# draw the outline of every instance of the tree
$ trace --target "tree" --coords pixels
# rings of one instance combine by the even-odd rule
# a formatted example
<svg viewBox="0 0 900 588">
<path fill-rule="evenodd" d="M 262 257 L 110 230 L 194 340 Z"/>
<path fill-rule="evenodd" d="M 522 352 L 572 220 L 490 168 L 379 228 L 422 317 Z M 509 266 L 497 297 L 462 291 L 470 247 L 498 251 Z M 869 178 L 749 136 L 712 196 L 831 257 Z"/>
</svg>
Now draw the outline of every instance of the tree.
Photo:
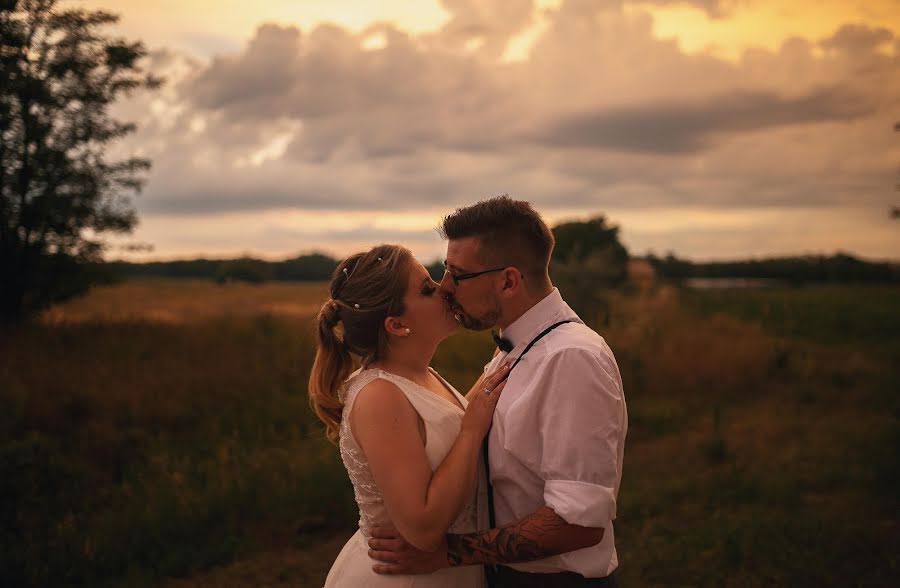
<svg viewBox="0 0 900 588">
<path fill-rule="evenodd" d="M 138 221 L 129 197 L 140 190 L 149 160 L 138 158 L 108 161 L 103 147 L 135 130 L 135 124 L 114 120 L 107 111 L 116 98 L 142 88 L 156 88 L 162 81 L 143 71 L 138 62 L 147 54 L 142 44 L 104 35 L 100 29 L 118 21 L 118 17 L 107 12 L 57 8 L 58 0 L 0 0 L 0 322 L 18 322 L 51 304 L 83 292 L 90 285 L 90 263 L 102 259 L 104 233 L 128 233 Z"/>
<path fill-rule="evenodd" d="M 272 279 L 273 273 L 271 264 L 263 260 L 246 257 L 239 259 L 226 261 L 221 264 L 214 280 L 220 284 L 236 281 L 245 282 L 255 284 L 266 282 Z"/>
<path fill-rule="evenodd" d="M 552 228 L 555 244 L 551 260 L 551 276 L 573 308 L 584 318 L 590 322 L 605 324 L 609 321 L 609 308 L 608 291 L 623 284 L 627 278 L 628 251 L 619 240 L 619 226 L 608 225 L 604 216 L 599 216 L 586 221 L 566 222 Z"/>
<path fill-rule="evenodd" d="M 327 255 L 319 253 L 311 253 L 282 261 L 273 264 L 274 278 L 278 280 L 321 281 L 329 280 L 334 270 L 338 266 L 338 261 Z"/>
<path fill-rule="evenodd" d="M 621 283 L 625 278 L 628 253 L 626 249 L 619 240 L 619 227 L 607 224 L 606 218 L 601 215 L 582 222 L 578 221 L 562 223 L 552 228 L 555 240 L 555 244 L 552 256 L 553 261 L 564 262 L 578 261 L 582 262 L 595 255 L 601 254 L 610 256 L 613 262 L 609 270 L 611 274 L 611 280 L 615 283 Z"/>
</svg>

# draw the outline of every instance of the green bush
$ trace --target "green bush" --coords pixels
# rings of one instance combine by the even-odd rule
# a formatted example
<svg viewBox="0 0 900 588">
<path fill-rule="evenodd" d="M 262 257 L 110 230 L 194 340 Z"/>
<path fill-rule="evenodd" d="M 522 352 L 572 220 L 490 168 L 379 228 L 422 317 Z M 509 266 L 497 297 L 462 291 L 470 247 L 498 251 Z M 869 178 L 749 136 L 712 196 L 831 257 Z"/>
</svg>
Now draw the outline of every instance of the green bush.
<svg viewBox="0 0 900 588">
<path fill-rule="evenodd" d="M 249 258 L 241 258 L 243 259 L 231 260 L 222 263 L 217 271 L 215 279 L 217 283 L 226 283 L 232 281 L 239 281 L 251 283 L 261 283 L 269 281 L 273 278 L 273 271 L 271 265 L 267 262 L 260 260 Z"/>
</svg>

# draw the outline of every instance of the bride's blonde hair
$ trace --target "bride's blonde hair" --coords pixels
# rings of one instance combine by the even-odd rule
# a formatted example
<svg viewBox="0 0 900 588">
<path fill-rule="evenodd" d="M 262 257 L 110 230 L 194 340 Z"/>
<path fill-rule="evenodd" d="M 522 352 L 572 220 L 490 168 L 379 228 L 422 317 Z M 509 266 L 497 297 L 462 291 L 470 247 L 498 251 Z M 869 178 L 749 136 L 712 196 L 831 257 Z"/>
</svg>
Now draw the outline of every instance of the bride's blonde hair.
<svg viewBox="0 0 900 588">
<path fill-rule="evenodd" d="M 354 254 L 340 263 L 333 273 L 330 284 L 330 298 L 324 303 L 317 316 L 317 351 L 310 375 L 308 388 L 311 406 L 326 426 L 326 435 L 330 441 L 337 443 L 343 405 L 338 391 L 353 369 L 355 357 L 364 365 L 383 357 L 388 347 L 388 337 L 383 325 L 386 317 L 402 315 L 405 311 L 403 300 L 406 290 L 409 271 L 413 257 L 409 249 L 396 245 L 380 245 L 367 252 Z"/>
</svg>

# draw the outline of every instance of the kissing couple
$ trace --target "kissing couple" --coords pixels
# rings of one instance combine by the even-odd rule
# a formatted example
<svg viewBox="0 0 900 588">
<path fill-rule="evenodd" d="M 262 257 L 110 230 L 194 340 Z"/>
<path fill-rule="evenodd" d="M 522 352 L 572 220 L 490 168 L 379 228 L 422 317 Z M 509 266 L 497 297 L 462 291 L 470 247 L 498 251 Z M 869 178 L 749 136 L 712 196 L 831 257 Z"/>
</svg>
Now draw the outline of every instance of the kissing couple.
<svg viewBox="0 0 900 588">
<path fill-rule="evenodd" d="M 444 218 L 440 230 L 447 243 L 444 275 L 438 284 L 405 247 L 385 244 L 347 258 L 334 270 L 329 295 L 317 318 L 317 352 L 308 385 L 312 404 L 339 449 L 359 507 L 359 529 L 344 546 L 327 576 L 325 587 L 616 587 L 617 558 L 613 529 L 627 427 L 627 412 L 619 370 L 609 345 L 568 306 L 550 280 L 549 264 L 554 243 L 552 232 L 529 203 L 501 196 L 461 208 Z M 473 330 L 499 329 L 498 349 L 465 397 L 430 366 L 435 350 L 461 326 Z"/>
</svg>

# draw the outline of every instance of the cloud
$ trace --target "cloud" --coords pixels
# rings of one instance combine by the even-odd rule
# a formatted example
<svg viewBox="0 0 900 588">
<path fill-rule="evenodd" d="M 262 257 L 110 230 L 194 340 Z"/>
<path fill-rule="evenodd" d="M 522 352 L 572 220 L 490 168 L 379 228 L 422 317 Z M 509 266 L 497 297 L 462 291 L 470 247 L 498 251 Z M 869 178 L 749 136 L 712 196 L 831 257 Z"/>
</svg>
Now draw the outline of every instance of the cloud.
<svg viewBox="0 0 900 588">
<path fill-rule="evenodd" d="M 230 107 L 233 115 L 259 116 L 265 118 L 272 113 L 271 102 L 274 98 L 281 97 L 297 83 L 296 76 L 300 59 L 300 48 L 301 34 L 298 28 L 268 24 L 261 26 L 244 51 L 240 54 L 214 58 L 209 66 L 183 85 L 182 92 L 189 96 L 194 105 L 202 109 L 215 110 Z"/>
<path fill-rule="evenodd" d="M 791 98 L 781 97 L 768 92 L 736 92 L 704 99 L 694 103 L 667 103 L 610 109 L 595 113 L 568 118 L 551 126 L 538 140 L 553 146 L 596 148 L 663 154 L 695 153 L 708 148 L 716 136 L 808 123 L 851 121 L 871 113 L 873 109 L 864 99 L 842 88 L 834 87 L 815 91 L 803 96 Z"/>
<path fill-rule="evenodd" d="M 873 28 L 856 24 L 849 24 L 842 27 L 833 35 L 820 42 L 821 46 L 827 49 L 834 49 L 854 53 L 870 53 L 882 46 L 887 44 L 895 38 L 891 31 L 883 27 Z"/>
<path fill-rule="evenodd" d="M 638 3 L 659 5 L 663 6 L 670 5 L 692 5 L 703 11 L 712 18 L 724 18 L 731 14 L 736 8 L 742 5 L 750 4 L 753 0 L 639 0 Z"/>
<path fill-rule="evenodd" d="M 316 214 L 451 209 L 492 194 L 507 193 L 530 200 L 550 216 L 574 211 L 641 210 L 683 206 L 720 208 L 883 206 L 892 201 L 900 145 L 893 131 L 900 93 L 900 51 L 886 50 L 896 39 L 885 29 L 845 26 L 824 40 L 793 38 L 776 50 L 748 50 L 737 64 L 703 54 L 685 55 L 676 43 L 654 38 L 650 15 L 622 10 L 620 2 L 567 1 L 546 13 L 547 24 L 525 61 L 503 61 L 504 44 L 532 24 L 536 10 L 531 2 L 445 2 L 451 17 L 445 28 L 415 36 L 384 22 L 356 32 L 330 24 L 307 30 L 277 24 L 264 24 L 241 49 L 205 60 L 170 51 L 153 53 L 150 67 L 170 79 L 160 92 L 138 96 L 118 106 L 123 119 L 138 121 L 140 131 L 121 144 L 122 152 L 136 151 L 155 161 L 145 192 L 137 201 L 139 214 L 206 220 L 222 214 L 258 214 L 300 210 Z M 711 10 L 727 9 L 732 3 L 707 3 Z"/>
<path fill-rule="evenodd" d="M 532 23 L 535 9 L 533 0 L 441 0 L 442 6 L 451 14 L 451 18 L 441 29 L 437 37 L 442 47 L 450 50 L 477 51 L 480 55 L 492 58 L 501 57 L 509 40 Z"/>
<path fill-rule="evenodd" d="M 199 56 L 206 57 L 235 52 L 241 50 L 241 45 L 238 40 L 230 36 L 222 34 L 216 34 L 205 32 L 188 32 L 177 35 L 176 41 L 179 45 L 184 46 L 195 52 Z"/>
</svg>

